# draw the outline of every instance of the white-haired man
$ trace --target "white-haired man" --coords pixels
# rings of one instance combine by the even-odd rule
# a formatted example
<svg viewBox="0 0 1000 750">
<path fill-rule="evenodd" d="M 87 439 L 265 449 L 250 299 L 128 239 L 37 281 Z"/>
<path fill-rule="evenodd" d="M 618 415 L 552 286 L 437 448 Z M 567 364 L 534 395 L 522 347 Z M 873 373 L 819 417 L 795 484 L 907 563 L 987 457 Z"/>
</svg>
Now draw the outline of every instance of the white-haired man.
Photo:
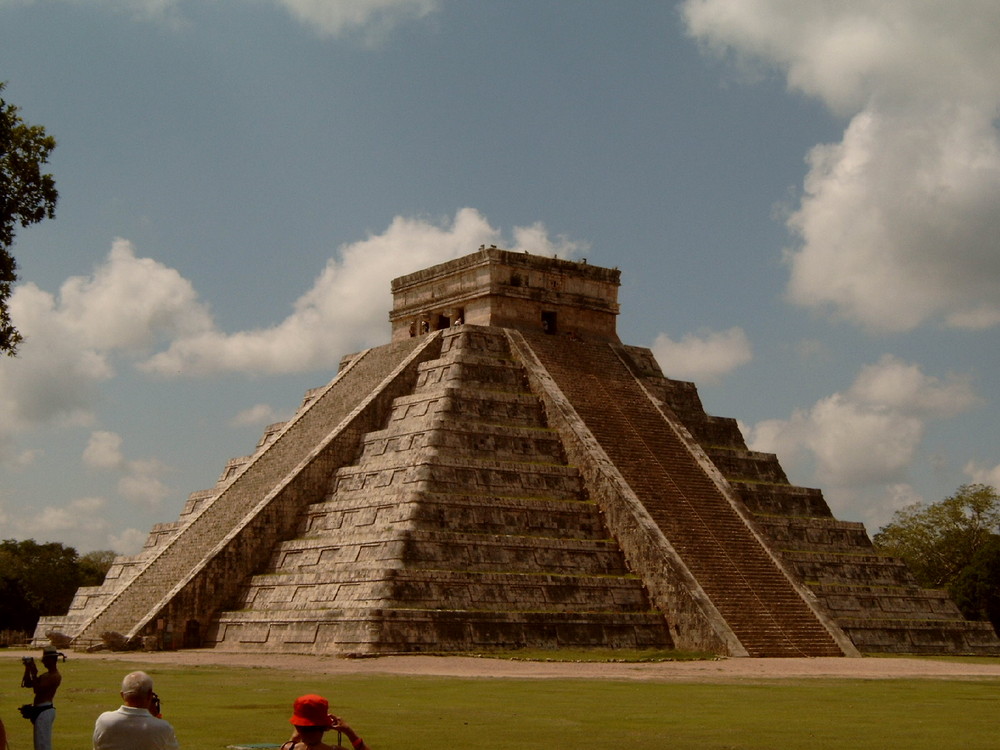
<svg viewBox="0 0 1000 750">
<path fill-rule="evenodd" d="M 123 679 L 121 693 L 124 704 L 119 709 L 102 713 L 96 721 L 93 737 L 93 750 L 177 750 L 179 746 L 172 725 L 150 712 L 157 700 L 153 688 L 152 677 L 141 671 L 131 673 Z M 158 706 L 154 709 L 158 714 Z"/>
</svg>

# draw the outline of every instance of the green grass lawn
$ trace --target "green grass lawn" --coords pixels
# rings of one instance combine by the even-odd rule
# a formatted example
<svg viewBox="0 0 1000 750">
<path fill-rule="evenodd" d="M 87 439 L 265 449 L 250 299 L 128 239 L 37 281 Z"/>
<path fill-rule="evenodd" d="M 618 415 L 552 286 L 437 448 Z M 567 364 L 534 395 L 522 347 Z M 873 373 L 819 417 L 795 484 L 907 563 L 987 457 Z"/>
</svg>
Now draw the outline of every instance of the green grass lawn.
<svg viewBox="0 0 1000 750">
<path fill-rule="evenodd" d="M 518 680 L 380 676 L 318 677 L 271 669 L 157 666 L 151 669 L 166 717 L 173 724 L 184 750 L 218 750 L 234 744 L 281 742 L 289 737 L 292 700 L 299 694 L 316 691 L 330 699 L 332 710 L 346 718 L 376 750 L 395 748 L 570 748 L 600 747 L 667 750 L 740 748 L 827 749 L 975 750 L 1000 747 L 1000 680 L 970 681 L 912 680 L 775 680 L 735 684 L 621 682 L 597 680 Z M 54 750 L 89 749 L 94 720 L 101 711 L 118 707 L 120 678 L 143 663 L 72 660 L 60 666 L 65 678 L 57 699 Z M 22 666 L 13 657 L 0 673 L 0 715 L 7 726 L 13 750 L 31 750 L 31 725 L 15 711 L 31 694 L 18 686 Z"/>
</svg>

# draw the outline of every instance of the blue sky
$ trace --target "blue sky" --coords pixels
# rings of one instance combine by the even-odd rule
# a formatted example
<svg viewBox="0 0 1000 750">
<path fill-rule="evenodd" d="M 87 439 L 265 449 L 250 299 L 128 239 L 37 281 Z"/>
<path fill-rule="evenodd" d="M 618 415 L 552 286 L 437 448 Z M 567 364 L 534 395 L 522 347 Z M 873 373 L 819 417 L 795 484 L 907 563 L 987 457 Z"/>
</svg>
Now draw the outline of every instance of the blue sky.
<svg viewBox="0 0 1000 750">
<path fill-rule="evenodd" d="M 18 358 L 0 360 L 0 535 L 135 553 L 154 522 L 175 520 L 189 492 L 212 486 L 228 458 L 251 453 L 264 426 L 291 416 L 306 389 L 327 383 L 343 354 L 388 341 L 389 279 L 489 244 L 577 258 L 622 269 L 620 335 L 626 343 L 652 347 L 668 376 L 696 381 L 708 412 L 738 419 L 752 447 L 777 453 L 794 483 L 822 488 L 836 515 L 876 530 L 906 503 L 940 500 L 971 480 L 1000 485 L 998 333 L 1000 329 L 1000 6 L 995 1 L 783 0 L 590 1 L 328 0 L 0 0 L 0 79 L 27 121 L 44 125 L 59 143 L 50 163 L 61 195 L 56 219 L 21 231 L 14 249 L 21 270 L 11 312 L 26 338 Z"/>
</svg>

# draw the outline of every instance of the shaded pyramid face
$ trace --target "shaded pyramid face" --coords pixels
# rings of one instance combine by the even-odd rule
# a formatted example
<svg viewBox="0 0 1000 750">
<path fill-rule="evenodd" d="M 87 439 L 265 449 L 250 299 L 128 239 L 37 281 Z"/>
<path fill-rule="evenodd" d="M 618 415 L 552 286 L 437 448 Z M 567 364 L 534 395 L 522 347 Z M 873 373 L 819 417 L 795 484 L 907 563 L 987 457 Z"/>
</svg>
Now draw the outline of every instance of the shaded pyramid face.
<svg viewBox="0 0 1000 750">
<path fill-rule="evenodd" d="M 588 498 L 578 471 L 566 463 L 558 434 L 546 425 L 541 401 L 528 390 L 522 366 L 513 360 L 501 329 L 464 327 L 443 334 L 441 357 L 421 364 L 414 393 L 395 399 L 384 428 L 363 435 L 358 461 L 337 470 L 324 496 L 306 508 L 296 538 L 277 545 L 267 573 L 254 576 L 240 597 L 240 609 L 223 613 L 211 637 L 217 648 L 369 652 L 439 651 L 528 646 L 670 647 L 671 643 L 662 614 L 652 611 L 640 580 L 628 572 L 622 553 L 603 523 L 596 504 Z"/>
</svg>

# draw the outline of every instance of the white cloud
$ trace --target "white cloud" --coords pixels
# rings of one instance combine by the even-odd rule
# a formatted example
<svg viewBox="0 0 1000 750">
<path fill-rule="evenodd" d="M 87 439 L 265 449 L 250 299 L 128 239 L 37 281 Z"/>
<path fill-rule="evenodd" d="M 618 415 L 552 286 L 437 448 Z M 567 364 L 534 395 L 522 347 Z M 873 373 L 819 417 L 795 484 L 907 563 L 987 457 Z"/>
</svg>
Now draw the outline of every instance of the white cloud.
<svg viewBox="0 0 1000 750">
<path fill-rule="evenodd" d="M 686 335 L 677 343 L 662 333 L 657 336 L 651 348 L 667 377 L 711 382 L 738 367 L 752 360 L 752 347 L 744 331 L 738 326 L 725 331 Z"/>
<path fill-rule="evenodd" d="M 169 470 L 163 463 L 156 459 L 125 460 L 122 450 L 122 437 L 115 433 L 106 431 L 95 431 L 91 435 L 83 454 L 84 464 L 92 468 L 116 471 L 120 474 L 117 487 L 119 495 L 131 503 L 148 507 L 157 507 L 161 501 L 170 495 L 170 490 L 160 478 Z"/>
<path fill-rule="evenodd" d="M 238 413 L 230 422 L 231 425 L 236 427 L 243 426 L 266 425 L 281 421 L 273 407 L 266 404 L 258 404 Z"/>
<path fill-rule="evenodd" d="M 277 0 L 278 4 L 286 8 L 293 17 L 323 36 L 340 36 L 348 32 L 361 32 L 369 42 L 378 41 L 399 22 L 412 18 L 422 18 L 438 9 L 438 0 Z"/>
<path fill-rule="evenodd" d="M 131 529 L 116 537 L 112 533 L 107 499 L 91 496 L 78 498 L 61 507 L 51 506 L 34 507 L 26 509 L 19 507 L 16 513 L 4 507 L 3 498 L 0 498 L 0 524 L 6 537 L 21 539 L 34 538 L 40 540 L 58 539 L 62 543 L 73 547 L 82 553 L 98 549 L 114 549 L 125 553 L 138 552 L 147 536 Z"/>
<path fill-rule="evenodd" d="M 969 476 L 971 482 L 976 483 L 989 485 L 1000 490 L 1000 464 L 992 467 L 985 467 L 974 461 L 970 461 L 965 465 L 964 470 L 965 474 Z"/>
<path fill-rule="evenodd" d="M 128 528 L 123 530 L 120 534 L 108 534 L 107 541 L 109 548 L 116 551 L 121 554 L 131 555 L 139 553 L 142 549 L 148 537 L 148 533 L 134 528 Z"/>
<path fill-rule="evenodd" d="M 883 355 L 876 364 L 863 366 L 849 393 L 853 400 L 863 403 L 890 408 L 904 414 L 913 414 L 921 416 L 951 417 L 970 410 L 978 401 L 969 377 L 952 374 L 943 379 L 924 374 L 918 365 L 905 362 L 891 355 Z"/>
<path fill-rule="evenodd" d="M 92 468 L 105 469 L 114 469 L 123 465 L 124 459 L 121 450 L 122 439 L 118 434 L 106 431 L 95 431 L 91 435 L 82 456 L 84 464 Z"/>
<path fill-rule="evenodd" d="M 274 4 L 285 9 L 293 18 L 322 36 L 336 37 L 357 32 L 368 43 L 380 42 L 389 31 L 405 20 L 422 18 L 436 11 L 439 6 L 438 0 L 269 0 Z M 166 22 L 173 26 L 185 25 L 182 14 L 182 0 L 63 0 L 69 3 L 80 5 L 93 5 L 128 14 L 138 19 Z M 30 4 L 33 0 L 0 0 L 0 6 L 9 5 Z"/>
<path fill-rule="evenodd" d="M 336 367 L 342 354 L 383 341 L 387 333 L 386 314 L 391 308 L 390 279 L 472 252 L 481 245 L 500 243 L 500 234 L 474 208 L 459 209 L 452 221 L 439 225 L 427 221 L 397 216 L 383 233 L 342 247 L 337 258 L 330 259 L 311 289 L 296 301 L 292 315 L 270 328 L 226 334 L 216 329 L 199 331 L 176 339 L 167 350 L 155 355 L 141 365 L 144 371 L 164 375 L 190 375 L 232 371 L 267 373 L 289 373 Z M 514 250 L 569 256 L 581 250 L 578 245 L 560 236 L 551 241 L 540 224 L 514 230 Z"/>
<path fill-rule="evenodd" d="M 114 358 L 118 356 L 139 356 L 147 353 L 158 341 L 168 341 L 180 335 L 190 336 L 211 325 L 207 309 L 198 303 L 191 284 L 172 269 L 148 258 L 136 258 L 130 243 L 116 239 L 105 261 L 89 276 L 69 277 L 56 297 L 31 283 L 15 286 L 9 302 L 13 321 L 25 337 L 17 358 L 0 358 L 0 439 L 45 424 L 87 424 L 93 420 L 93 407 L 99 398 L 99 384 L 115 376 Z"/>
<path fill-rule="evenodd" d="M 160 336 L 192 335 L 210 327 L 210 318 L 207 308 L 198 302 L 193 286 L 176 271 L 150 258 L 136 258 L 133 246 L 125 240 L 119 239 L 114 242 L 106 261 L 90 277 L 71 277 L 60 288 L 59 318 L 67 333 L 84 345 L 98 351 L 147 349 Z"/>
<path fill-rule="evenodd" d="M 683 9 L 690 33 L 714 47 L 782 70 L 790 88 L 820 99 L 835 112 L 852 118 L 840 143 L 816 146 L 809 155 L 809 168 L 800 205 L 787 222 L 799 242 L 786 255 L 791 269 L 788 298 L 800 305 L 824 308 L 873 330 L 908 330 L 932 318 L 954 327 L 983 328 L 1000 324 L 1000 211 L 1000 138 L 994 121 L 1000 101 L 1000 5 L 992 0 L 890 3 L 874 0 L 829 3 L 818 0 L 686 0 Z"/>
<path fill-rule="evenodd" d="M 170 495 L 170 490 L 159 477 L 167 471 L 167 467 L 156 459 L 132 460 L 127 463 L 127 473 L 118 481 L 118 492 L 123 498 L 132 503 L 152 508 L 157 507 L 164 499 Z"/>
<path fill-rule="evenodd" d="M 917 458 L 928 419 L 951 417 L 974 407 L 976 397 L 967 379 L 955 376 L 943 379 L 926 375 L 917 366 L 885 355 L 876 364 L 865 366 L 847 391 L 821 399 L 809 409 L 796 410 L 787 420 L 765 420 L 744 431 L 749 445 L 756 450 L 776 453 L 790 471 L 813 473 L 835 507 L 835 498 L 855 498 L 859 489 L 903 487 L 909 469 Z"/>
<path fill-rule="evenodd" d="M 40 509 L 37 513 L 19 518 L 17 524 L 19 531 L 26 536 L 38 535 L 44 538 L 59 532 L 74 530 L 85 532 L 104 531 L 107 527 L 107 522 L 103 520 L 101 512 L 107 503 L 102 497 L 87 497 L 74 500 L 64 507 L 45 506 Z"/>
</svg>

